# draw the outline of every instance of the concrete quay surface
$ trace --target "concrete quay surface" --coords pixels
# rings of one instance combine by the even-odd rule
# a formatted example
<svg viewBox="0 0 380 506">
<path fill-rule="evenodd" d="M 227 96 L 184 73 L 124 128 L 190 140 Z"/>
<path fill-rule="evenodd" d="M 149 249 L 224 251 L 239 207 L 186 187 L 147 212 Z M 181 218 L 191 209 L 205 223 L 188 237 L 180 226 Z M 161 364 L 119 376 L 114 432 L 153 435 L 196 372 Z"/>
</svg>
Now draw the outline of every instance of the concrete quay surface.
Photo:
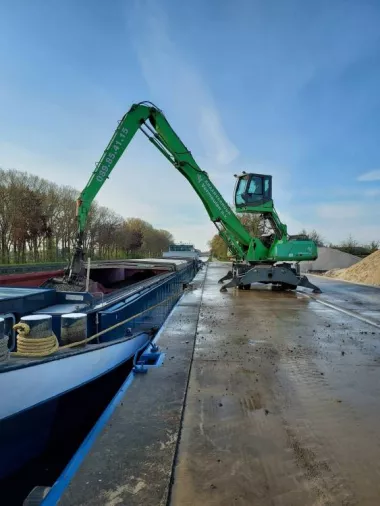
<svg viewBox="0 0 380 506">
<path fill-rule="evenodd" d="M 164 364 L 135 379 L 58 503 L 62 505 L 114 505 L 229 506 L 234 505 L 267 506 L 380 505 L 380 327 L 356 318 L 355 314 L 369 316 L 373 322 L 380 321 L 380 290 L 328 280 L 312 279 L 324 292 L 310 299 L 305 292 L 273 292 L 266 286 L 255 286 L 249 291 L 232 290 L 220 294 L 217 281 L 226 271 L 226 265 L 212 262 L 194 282 L 194 290 L 182 298 L 165 325 L 158 343 L 166 355 Z M 334 304 L 353 313 L 349 315 L 333 308 Z"/>
</svg>

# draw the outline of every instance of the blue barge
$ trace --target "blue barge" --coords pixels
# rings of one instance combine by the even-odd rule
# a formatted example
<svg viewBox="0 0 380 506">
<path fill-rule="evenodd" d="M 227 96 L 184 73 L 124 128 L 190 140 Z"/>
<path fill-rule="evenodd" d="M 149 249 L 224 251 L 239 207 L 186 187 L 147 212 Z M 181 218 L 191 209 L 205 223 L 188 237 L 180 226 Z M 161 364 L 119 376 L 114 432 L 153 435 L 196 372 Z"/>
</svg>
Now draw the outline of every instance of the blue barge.
<svg viewBox="0 0 380 506">
<path fill-rule="evenodd" d="M 0 390 L 2 394 L 0 406 L 0 481 L 15 472 L 42 451 L 49 435 L 49 430 L 54 421 L 57 400 L 66 393 L 79 388 L 112 371 L 147 347 L 188 284 L 199 269 L 196 262 L 185 260 L 150 259 L 146 260 L 102 263 L 91 272 L 91 277 L 97 280 L 91 285 L 96 290 L 100 287 L 109 286 L 101 292 L 62 292 L 49 288 L 22 288 L 0 287 L 0 316 L 3 320 L 10 355 L 0 362 Z M 81 313 L 87 316 L 87 336 L 101 335 L 84 346 L 60 349 L 48 356 L 37 358 L 17 356 L 17 342 L 13 327 L 24 315 L 50 315 L 53 331 L 61 346 L 61 317 L 68 313 Z M 111 289 L 123 285 L 123 279 L 129 281 L 121 288 Z M 131 273 L 134 281 L 141 280 L 131 284 Z"/>
</svg>

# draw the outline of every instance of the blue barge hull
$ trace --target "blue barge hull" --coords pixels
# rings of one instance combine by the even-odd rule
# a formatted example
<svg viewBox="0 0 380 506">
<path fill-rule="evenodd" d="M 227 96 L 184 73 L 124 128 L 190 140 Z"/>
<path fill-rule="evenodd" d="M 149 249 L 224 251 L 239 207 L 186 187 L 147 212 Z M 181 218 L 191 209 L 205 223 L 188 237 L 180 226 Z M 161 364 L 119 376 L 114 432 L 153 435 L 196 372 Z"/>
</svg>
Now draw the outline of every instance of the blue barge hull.
<svg viewBox="0 0 380 506">
<path fill-rule="evenodd" d="M 87 313 L 88 337 L 127 319 L 128 322 L 105 334 L 84 347 L 59 351 L 52 356 L 36 359 L 12 357 L 6 362 L 0 364 L 0 390 L 7 393 L 2 397 L 0 408 L 0 480 L 9 476 L 31 459 L 43 451 L 56 413 L 56 401 L 63 395 L 86 384 L 111 371 L 133 357 L 137 351 L 149 343 L 181 295 L 185 286 L 192 280 L 197 270 L 195 262 L 180 262 L 170 271 L 100 297 L 94 297 L 91 293 L 60 292 L 50 289 L 0 288 L 0 316 L 5 317 L 10 349 L 16 351 L 16 341 L 11 331 L 11 326 L 25 314 L 48 314 L 52 316 L 53 329 L 60 342 L 60 315 L 70 312 Z M 35 427 L 41 428 L 36 436 Z M 154 305 L 155 309 L 149 310 Z"/>
</svg>

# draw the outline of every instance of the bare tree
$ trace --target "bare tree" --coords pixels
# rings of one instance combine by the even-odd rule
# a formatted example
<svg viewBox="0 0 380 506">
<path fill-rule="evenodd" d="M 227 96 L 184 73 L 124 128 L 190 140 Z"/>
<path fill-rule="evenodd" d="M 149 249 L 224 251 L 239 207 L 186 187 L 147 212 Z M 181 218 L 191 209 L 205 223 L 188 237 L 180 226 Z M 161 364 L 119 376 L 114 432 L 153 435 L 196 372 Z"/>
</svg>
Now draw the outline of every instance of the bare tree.
<svg viewBox="0 0 380 506">
<path fill-rule="evenodd" d="M 58 261 L 67 261 L 72 253 L 76 238 L 77 228 L 75 204 L 79 191 L 67 186 L 60 186 L 39 177 L 15 170 L 4 170 L 0 168 L 0 259 L 2 263 L 19 262 Z M 89 213 L 85 231 L 84 246 L 89 256 L 93 258 L 113 258 L 133 255 L 142 256 L 147 254 L 158 255 L 174 240 L 168 231 L 155 229 L 151 224 L 138 218 L 123 218 L 108 208 L 98 206 L 94 201 Z"/>
<path fill-rule="evenodd" d="M 299 235 L 304 236 L 305 236 L 311 240 L 318 246 L 325 246 L 325 241 L 321 234 L 319 234 L 314 228 L 313 230 L 308 232 L 304 229 L 303 228 L 299 234 Z"/>
<path fill-rule="evenodd" d="M 239 217 L 240 221 L 245 227 L 248 231 L 252 237 L 260 237 L 260 236 L 262 232 L 262 225 L 261 220 L 259 215 L 251 213 L 243 213 L 237 216 Z"/>
</svg>

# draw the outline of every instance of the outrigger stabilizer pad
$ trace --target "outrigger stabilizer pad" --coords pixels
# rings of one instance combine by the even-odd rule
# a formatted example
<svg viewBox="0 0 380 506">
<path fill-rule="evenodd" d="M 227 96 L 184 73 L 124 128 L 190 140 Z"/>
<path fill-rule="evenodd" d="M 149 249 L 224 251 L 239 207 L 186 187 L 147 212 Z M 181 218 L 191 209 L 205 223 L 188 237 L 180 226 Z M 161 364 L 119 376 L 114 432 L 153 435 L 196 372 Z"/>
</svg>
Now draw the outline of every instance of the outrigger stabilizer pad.
<svg viewBox="0 0 380 506">
<path fill-rule="evenodd" d="M 226 275 L 220 279 L 219 280 L 218 282 L 219 284 L 230 279 L 233 279 L 233 274 L 231 270 L 229 271 L 228 271 Z"/>
</svg>

